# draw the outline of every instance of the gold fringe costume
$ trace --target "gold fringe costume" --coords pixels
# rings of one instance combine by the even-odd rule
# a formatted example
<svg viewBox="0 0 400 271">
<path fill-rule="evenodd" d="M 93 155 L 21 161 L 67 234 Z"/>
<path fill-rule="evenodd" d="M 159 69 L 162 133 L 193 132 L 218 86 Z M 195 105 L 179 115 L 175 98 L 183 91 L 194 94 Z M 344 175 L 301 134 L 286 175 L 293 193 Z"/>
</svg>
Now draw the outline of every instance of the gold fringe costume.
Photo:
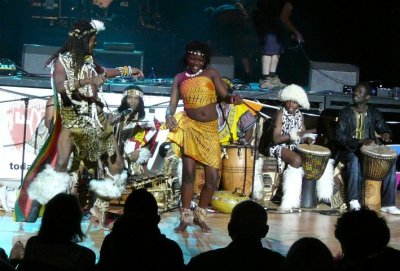
<svg viewBox="0 0 400 271">
<path fill-rule="evenodd" d="M 69 130 L 72 141 L 76 148 L 76 155 L 89 167 L 97 167 L 97 162 L 100 157 L 104 155 L 112 156 L 115 152 L 113 144 L 113 128 L 109 126 L 103 113 L 98 113 L 98 103 L 74 99 L 77 92 L 82 96 L 89 98 L 96 97 L 97 101 L 101 101 L 97 96 L 101 89 L 93 89 L 92 85 L 89 84 L 74 90 L 66 86 L 66 93 L 72 105 L 69 104 L 65 105 L 60 93 L 58 97 L 60 105 L 60 110 L 62 122 L 62 126 Z M 59 59 L 63 66 L 67 74 L 67 81 L 71 82 L 89 77 L 93 77 L 97 75 L 93 60 L 91 56 L 86 57 L 84 65 L 76 77 L 72 65 L 72 58 L 69 52 L 64 54 L 60 54 Z"/>
</svg>

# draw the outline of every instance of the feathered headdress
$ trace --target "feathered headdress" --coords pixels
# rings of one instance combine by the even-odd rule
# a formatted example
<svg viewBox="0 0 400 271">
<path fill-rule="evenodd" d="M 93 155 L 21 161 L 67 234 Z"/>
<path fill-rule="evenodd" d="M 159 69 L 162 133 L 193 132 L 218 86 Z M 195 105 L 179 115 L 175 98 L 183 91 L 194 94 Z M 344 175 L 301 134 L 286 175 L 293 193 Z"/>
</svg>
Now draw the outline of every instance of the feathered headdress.
<svg viewBox="0 0 400 271">
<path fill-rule="evenodd" d="M 98 20 L 92 19 L 90 23 L 92 27 L 96 30 L 96 34 L 97 33 L 101 31 L 105 30 L 105 27 L 103 22 Z"/>
<path fill-rule="evenodd" d="M 305 109 L 309 109 L 310 108 L 310 104 L 307 95 L 302 87 L 299 86 L 295 84 L 292 84 L 287 86 L 280 91 L 278 96 L 279 100 L 284 102 L 287 101 L 294 101 L 298 103 L 301 107 Z"/>
<path fill-rule="evenodd" d="M 69 36 L 74 37 L 80 40 L 81 39 L 86 36 L 91 34 L 96 33 L 96 34 L 100 31 L 105 30 L 105 28 L 104 23 L 98 20 L 91 20 L 90 23 L 91 28 L 87 30 L 83 31 L 78 27 L 77 27 L 69 32 L 68 34 Z"/>
</svg>

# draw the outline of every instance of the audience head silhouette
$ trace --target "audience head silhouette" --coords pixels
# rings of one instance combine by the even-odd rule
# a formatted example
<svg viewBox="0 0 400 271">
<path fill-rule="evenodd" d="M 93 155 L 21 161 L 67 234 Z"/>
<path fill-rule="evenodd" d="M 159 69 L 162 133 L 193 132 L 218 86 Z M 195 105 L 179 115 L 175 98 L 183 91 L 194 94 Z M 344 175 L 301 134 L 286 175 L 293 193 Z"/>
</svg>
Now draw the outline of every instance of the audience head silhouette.
<svg viewBox="0 0 400 271">
<path fill-rule="evenodd" d="M 249 200 L 238 203 L 234 208 L 233 208 L 230 221 L 228 225 L 228 229 L 230 237 L 234 240 L 237 239 L 260 239 L 266 236 L 270 226 L 267 225 L 267 214 L 263 207 L 257 203 Z"/>
<path fill-rule="evenodd" d="M 157 202 L 154 196 L 144 188 L 143 188 L 132 191 L 127 198 L 125 202 L 124 209 L 124 215 L 135 214 L 139 214 L 144 215 L 154 220 L 158 223 L 160 221 L 160 217 L 158 213 L 158 207 Z"/>
<path fill-rule="evenodd" d="M 43 242 L 61 243 L 73 241 L 74 242 L 78 242 L 82 241 L 85 235 L 83 233 L 81 228 L 82 212 L 78 200 L 76 196 L 64 193 L 60 193 L 55 196 L 46 204 L 38 236 Z"/>
<path fill-rule="evenodd" d="M 334 269 L 334 260 L 331 252 L 327 246 L 323 242 L 316 238 L 310 237 L 305 237 L 300 239 L 293 243 L 289 250 L 285 259 L 282 266 L 282 271 L 330 271 Z"/>
<path fill-rule="evenodd" d="M 345 258 L 359 258 L 371 255 L 383 249 L 388 245 L 390 238 L 390 231 L 384 218 L 378 216 L 377 212 L 364 208 L 363 208 L 357 211 L 350 211 L 342 215 L 337 221 L 335 228 L 335 236 L 341 245 L 343 254 Z"/>
</svg>

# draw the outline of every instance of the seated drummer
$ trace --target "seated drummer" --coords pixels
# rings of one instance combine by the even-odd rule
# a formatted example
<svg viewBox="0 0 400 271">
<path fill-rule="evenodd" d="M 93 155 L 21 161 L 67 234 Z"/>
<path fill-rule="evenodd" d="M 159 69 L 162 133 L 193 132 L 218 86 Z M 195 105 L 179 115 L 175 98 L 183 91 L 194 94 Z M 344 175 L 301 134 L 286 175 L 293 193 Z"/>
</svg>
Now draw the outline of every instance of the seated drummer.
<svg viewBox="0 0 400 271">
<path fill-rule="evenodd" d="M 340 146 L 340 153 L 339 160 L 343 162 L 347 168 L 348 183 L 346 192 L 350 210 L 359 210 L 363 201 L 362 185 L 363 177 L 360 168 L 360 148 L 364 145 L 370 145 L 374 143 L 379 143 L 379 139 L 385 143 L 391 142 L 391 131 L 380 112 L 371 105 L 367 104 L 370 97 L 371 87 L 368 83 L 360 82 L 356 86 L 352 96 L 353 104 L 345 107 L 340 111 L 338 123 L 336 131 L 336 138 Z M 381 212 L 386 213 L 400 215 L 400 211 L 396 206 L 396 191 L 395 184 L 396 164 L 395 162 L 388 175 L 383 179 L 382 188 L 382 204 Z"/>
<path fill-rule="evenodd" d="M 160 125 L 156 119 L 146 116 L 143 98 L 144 95 L 142 89 L 136 85 L 130 85 L 124 89 L 120 106 L 118 108 L 118 112 L 123 116 L 115 128 L 115 135 L 117 139 L 118 145 L 121 149 L 125 162 L 125 166 L 128 170 L 129 174 L 134 175 L 142 175 L 144 174 L 149 175 L 146 165 L 150 157 L 155 146 L 155 140 Z M 124 112 L 130 113 L 126 116 Z"/>
<path fill-rule="evenodd" d="M 312 133 L 316 133 L 316 129 L 306 130 L 304 124 L 304 118 L 300 108 L 309 109 L 310 105 L 305 91 L 298 85 L 292 84 L 281 90 L 278 97 L 280 101 L 284 102 L 284 106 L 277 111 L 274 116 L 271 123 L 270 132 L 269 152 L 271 156 L 276 158 L 278 164 L 279 172 L 283 174 L 283 195 L 280 207 L 282 209 L 300 208 L 301 191 L 303 175 L 302 163 L 300 155 L 294 152 L 298 145 L 303 142 L 310 144 L 314 141 Z M 284 171 L 284 166 L 283 162 L 288 165 Z"/>
<path fill-rule="evenodd" d="M 221 145 L 235 144 L 250 145 L 253 137 L 253 127 L 256 122 L 256 119 L 245 104 L 241 104 L 237 105 L 233 104 L 229 104 L 225 102 L 221 99 L 219 99 L 216 105 L 218 116 L 218 130 L 219 132 Z M 233 85 L 230 79 L 223 77 L 222 79 L 229 93 L 232 95 L 233 91 L 232 89 Z"/>
</svg>

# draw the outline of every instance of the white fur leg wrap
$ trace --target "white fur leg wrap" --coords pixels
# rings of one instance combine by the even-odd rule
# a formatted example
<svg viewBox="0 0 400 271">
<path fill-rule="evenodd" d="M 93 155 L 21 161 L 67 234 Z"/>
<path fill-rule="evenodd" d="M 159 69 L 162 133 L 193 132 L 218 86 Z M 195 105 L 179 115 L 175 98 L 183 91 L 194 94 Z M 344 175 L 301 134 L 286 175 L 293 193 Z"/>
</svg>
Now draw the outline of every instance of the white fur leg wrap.
<svg viewBox="0 0 400 271">
<path fill-rule="evenodd" d="M 121 174 L 117 174 L 113 176 L 111 174 L 107 174 L 110 176 L 102 180 L 96 180 L 94 179 L 90 181 L 89 185 L 89 189 L 94 192 L 98 195 L 105 198 L 117 198 L 121 197 L 122 194 L 125 189 L 125 187 L 127 179 L 127 172 L 124 170 Z"/>
<path fill-rule="evenodd" d="M 316 186 L 318 200 L 321 201 L 326 201 L 331 202 L 331 198 L 333 194 L 334 184 L 334 178 L 333 180 L 334 174 L 334 164 L 335 160 L 333 159 L 329 159 L 329 160 L 326 167 L 324 172 L 320 179 L 317 182 L 317 188 Z"/>
<path fill-rule="evenodd" d="M 29 186 L 28 189 L 28 193 L 30 198 L 37 201 L 41 204 L 45 204 L 52 198 L 56 195 L 60 193 L 67 192 L 70 188 L 72 180 L 71 176 L 66 172 L 56 172 L 50 165 L 46 165 L 46 169 L 39 173 Z"/>
<path fill-rule="evenodd" d="M 255 175 L 254 179 L 253 192 L 252 194 L 254 199 L 259 200 L 263 199 L 264 196 L 263 191 L 264 187 L 263 176 L 263 172 L 262 172 L 264 160 L 261 158 L 260 158 L 256 160 L 255 167 Z"/>
<path fill-rule="evenodd" d="M 282 201 L 280 207 L 285 209 L 298 208 L 300 207 L 301 197 L 302 181 L 304 173 L 302 167 L 298 168 L 294 168 L 289 165 L 283 174 L 283 194 Z"/>
<path fill-rule="evenodd" d="M 148 162 L 148 161 L 151 157 L 151 152 L 146 148 L 141 148 L 139 152 L 139 156 L 136 162 L 139 164 L 143 164 Z"/>
</svg>

